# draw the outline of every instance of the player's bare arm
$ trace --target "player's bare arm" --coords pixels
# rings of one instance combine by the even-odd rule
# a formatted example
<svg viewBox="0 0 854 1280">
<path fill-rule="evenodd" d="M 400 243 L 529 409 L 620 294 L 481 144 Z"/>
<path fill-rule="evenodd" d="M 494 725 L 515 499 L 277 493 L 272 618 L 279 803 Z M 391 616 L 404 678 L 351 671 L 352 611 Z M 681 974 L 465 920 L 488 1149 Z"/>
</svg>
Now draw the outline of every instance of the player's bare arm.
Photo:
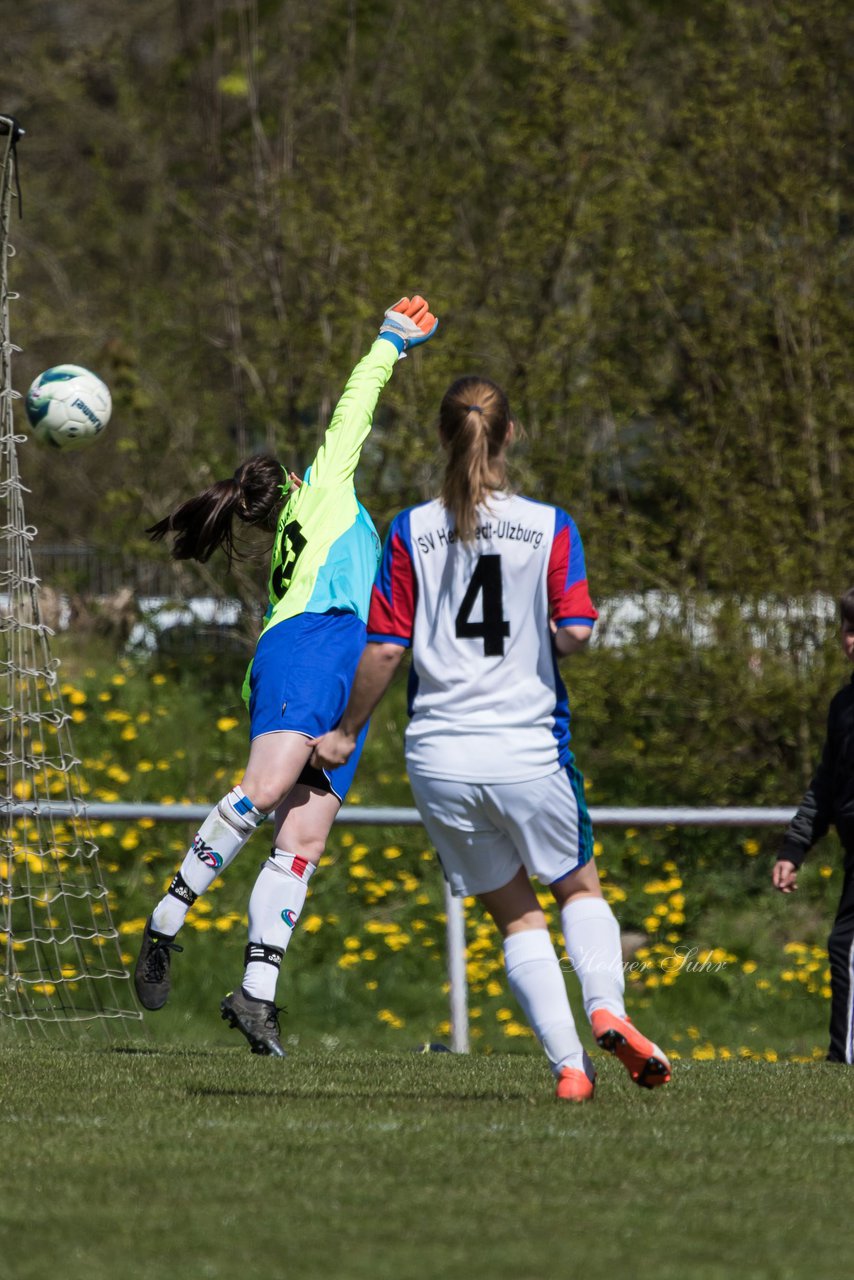
<svg viewBox="0 0 854 1280">
<path fill-rule="evenodd" d="M 332 769 L 346 763 L 353 751 L 359 734 L 386 691 L 405 652 L 403 645 L 369 641 L 359 662 L 347 707 L 338 727 L 317 739 L 311 759 L 314 767 Z"/>
<path fill-rule="evenodd" d="M 585 648 L 589 641 L 592 633 L 592 627 L 575 624 L 559 628 L 552 620 L 549 624 L 553 634 L 555 649 L 560 656 L 567 656 L 580 651 Z"/>
</svg>

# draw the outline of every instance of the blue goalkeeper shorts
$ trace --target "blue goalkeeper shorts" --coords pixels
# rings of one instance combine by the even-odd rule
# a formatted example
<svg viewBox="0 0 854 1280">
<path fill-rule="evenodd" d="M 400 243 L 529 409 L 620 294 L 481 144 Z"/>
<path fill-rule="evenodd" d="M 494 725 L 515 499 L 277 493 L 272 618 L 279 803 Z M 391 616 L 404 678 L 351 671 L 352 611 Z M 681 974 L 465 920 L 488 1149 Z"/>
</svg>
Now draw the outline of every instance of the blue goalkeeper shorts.
<svg viewBox="0 0 854 1280">
<path fill-rule="evenodd" d="M 350 612 L 306 613 L 279 622 L 261 633 L 249 674 L 250 741 L 266 733 L 289 731 L 316 738 L 337 726 L 345 710 L 357 666 L 366 642 L 366 623 Z M 356 748 L 347 764 L 333 770 L 321 770 L 308 764 L 298 781 L 334 793 L 342 803 L 352 782 L 367 732 L 367 724 L 359 735 Z"/>
</svg>

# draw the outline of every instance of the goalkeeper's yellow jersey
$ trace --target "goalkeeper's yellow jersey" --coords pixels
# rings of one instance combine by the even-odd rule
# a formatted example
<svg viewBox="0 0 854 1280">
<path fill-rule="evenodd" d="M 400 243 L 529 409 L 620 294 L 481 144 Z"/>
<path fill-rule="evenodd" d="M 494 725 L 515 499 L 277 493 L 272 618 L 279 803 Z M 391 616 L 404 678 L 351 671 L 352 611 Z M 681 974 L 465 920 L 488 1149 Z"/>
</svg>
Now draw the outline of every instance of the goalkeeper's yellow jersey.
<svg viewBox="0 0 854 1280">
<path fill-rule="evenodd" d="M 399 356 L 393 343 L 380 337 L 350 375 L 315 458 L 306 471 L 301 486 L 292 491 L 279 516 L 271 561 L 264 631 L 282 621 L 303 613 L 350 612 L 366 623 L 372 586 L 381 553 L 381 543 L 369 514 L 355 496 L 354 475 L 380 393 L 390 377 Z M 248 696 L 248 673 L 243 695 Z"/>
</svg>

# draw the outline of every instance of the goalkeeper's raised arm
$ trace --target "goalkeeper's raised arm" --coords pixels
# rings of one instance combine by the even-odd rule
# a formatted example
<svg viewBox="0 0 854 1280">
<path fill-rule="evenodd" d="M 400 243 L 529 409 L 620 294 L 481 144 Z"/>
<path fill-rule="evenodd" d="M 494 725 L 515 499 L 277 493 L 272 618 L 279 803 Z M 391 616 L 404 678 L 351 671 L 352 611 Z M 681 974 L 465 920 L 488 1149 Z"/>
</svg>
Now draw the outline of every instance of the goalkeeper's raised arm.
<svg viewBox="0 0 854 1280">
<path fill-rule="evenodd" d="M 386 311 L 375 344 L 353 371 L 339 400 L 320 448 L 310 470 L 311 484 L 318 486 L 350 485 L 355 472 L 363 444 L 371 429 L 373 415 L 380 393 L 388 380 L 397 360 L 403 358 L 408 350 L 427 341 L 436 331 L 439 322 L 430 311 L 428 303 L 418 294 L 411 299 L 404 297 Z"/>
</svg>

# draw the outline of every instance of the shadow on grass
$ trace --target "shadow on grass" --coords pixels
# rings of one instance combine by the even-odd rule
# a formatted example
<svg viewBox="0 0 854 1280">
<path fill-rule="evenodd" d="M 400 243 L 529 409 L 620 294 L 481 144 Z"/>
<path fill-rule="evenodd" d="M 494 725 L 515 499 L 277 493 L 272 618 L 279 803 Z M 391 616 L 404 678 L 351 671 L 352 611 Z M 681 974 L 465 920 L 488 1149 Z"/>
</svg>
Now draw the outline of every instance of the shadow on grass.
<svg viewBox="0 0 854 1280">
<path fill-rule="evenodd" d="M 283 1082 L 281 1086 L 270 1089 L 252 1089 L 217 1087 L 192 1087 L 184 1091 L 187 1098 L 255 1098 L 285 1102 L 316 1099 L 397 1102 L 421 1104 L 439 1103 L 443 1105 L 457 1103 L 467 1107 L 474 1103 L 491 1104 L 532 1100 L 532 1090 L 507 1091 L 503 1090 L 473 1092 L 419 1089 L 409 1090 L 396 1088 L 380 1089 L 373 1087 L 355 1088 L 347 1086 L 330 1086 L 320 1087 Z"/>
<path fill-rule="evenodd" d="M 105 1052 L 113 1054 L 150 1057 L 205 1058 L 220 1057 L 223 1051 L 215 1048 L 199 1048 L 171 1046 L 156 1047 L 140 1046 L 112 1046 Z"/>
</svg>

